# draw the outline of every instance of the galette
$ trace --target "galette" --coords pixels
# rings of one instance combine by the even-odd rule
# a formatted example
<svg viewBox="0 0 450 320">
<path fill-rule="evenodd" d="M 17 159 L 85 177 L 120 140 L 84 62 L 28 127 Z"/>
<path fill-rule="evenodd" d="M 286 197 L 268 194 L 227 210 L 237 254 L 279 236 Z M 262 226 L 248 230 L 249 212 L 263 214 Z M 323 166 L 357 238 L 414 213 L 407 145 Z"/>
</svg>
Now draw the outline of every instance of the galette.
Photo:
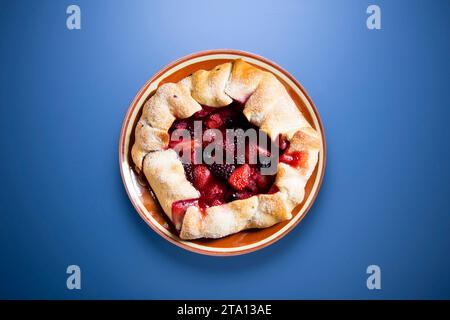
<svg viewBox="0 0 450 320">
<path fill-rule="evenodd" d="M 162 209 L 172 222 L 181 239 L 220 238 L 246 229 L 267 227 L 292 218 L 292 210 L 303 201 L 307 182 L 316 166 L 321 145 L 321 136 L 308 122 L 276 75 L 239 59 L 216 66 L 210 70 L 200 70 L 176 83 L 166 83 L 160 86 L 145 103 L 135 130 L 135 140 L 131 153 L 136 170 L 144 174 Z"/>
</svg>

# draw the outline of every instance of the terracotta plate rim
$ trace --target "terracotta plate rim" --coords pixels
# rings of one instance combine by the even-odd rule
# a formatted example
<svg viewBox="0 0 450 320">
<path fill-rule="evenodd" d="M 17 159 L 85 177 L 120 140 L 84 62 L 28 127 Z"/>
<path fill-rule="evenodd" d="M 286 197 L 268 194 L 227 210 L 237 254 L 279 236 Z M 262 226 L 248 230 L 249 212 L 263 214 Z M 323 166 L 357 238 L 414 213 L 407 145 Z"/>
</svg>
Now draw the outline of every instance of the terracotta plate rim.
<svg viewBox="0 0 450 320">
<path fill-rule="evenodd" d="M 129 198 L 139 215 L 151 228 L 165 239 L 179 247 L 195 253 L 214 256 L 230 256 L 250 253 L 268 246 L 279 240 L 295 228 L 308 212 L 314 202 L 322 183 L 326 164 L 326 144 L 322 121 L 316 107 L 306 91 L 296 79 L 288 72 L 275 63 L 261 56 L 245 51 L 230 49 L 212 49 L 187 55 L 166 65 L 145 82 L 128 107 L 121 129 L 119 143 L 119 167 L 122 181 Z M 196 244 L 176 238 L 155 220 L 134 195 L 130 174 L 131 167 L 128 161 L 128 145 L 131 132 L 130 131 L 133 124 L 131 120 L 139 111 L 148 94 L 152 92 L 163 79 L 173 73 L 193 63 L 207 60 L 228 59 L 235 59 L 242 58 L 252 63 L 263 66 L 282 78 L 301 98 L 310 112 L 315 125 L 320 131 L 322 138 L 322 148 L 319 153 L 318 169 L 319 171 L 314 182 L 313 189 L 304 203 L 298 214 L 284 227 L 268 237 L 255 243 L 240 247 L 216 248 Z"/>
</svg>

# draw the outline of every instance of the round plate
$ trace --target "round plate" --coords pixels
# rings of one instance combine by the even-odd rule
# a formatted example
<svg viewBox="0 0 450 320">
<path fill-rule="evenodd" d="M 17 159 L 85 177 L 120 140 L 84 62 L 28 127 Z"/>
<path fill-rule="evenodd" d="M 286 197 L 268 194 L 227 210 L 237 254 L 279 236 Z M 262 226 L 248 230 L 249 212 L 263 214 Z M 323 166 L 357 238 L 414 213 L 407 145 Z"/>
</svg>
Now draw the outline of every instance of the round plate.
<svg viewBox="0 0 450 320">
<path fill-rule="evenodd" d="M 166 66 L 149 79 L 136 95 L 129 107 L 122 126 L 119 145 L 119 161 L 121 174 L 124 185 L 130 199 L 139 214 L 150 227 L 167 240 L 185 249 L 201 254 L 222 256 L 248 253 L 265 247 L 283 237 L 299 223 L 311 206 L 319 190 L 323 177 L 325 165 L 325 140 L 322 123 L 316 108 L 304 89 L 289 73 L 274 63 L 257 55 L 241 51 L 221 49 L 195 53 L 184 57 Z M 168 82 L 176 82 L 200 69 L 211 69 L 218 65 L 238 58 L 242 59 L 262 69 L 273 73 L 282 82 L 297 105 L 309 122 L 322 136 L 323 143 L 319 155 L 319 161 L 306 186 L 304 201 L 294 209 L 292 220 L 279 223 L 269 228 L 261 229 L 246 230 L 220 239 L 205 239 L 190 241 L 181 240 L 159 205 L 145 178 L 136 173 L 131 157 L 131 148 L 134 142 L 134 128 L 141 114 L 142 106 L 161 84 Z"/>
</svg>

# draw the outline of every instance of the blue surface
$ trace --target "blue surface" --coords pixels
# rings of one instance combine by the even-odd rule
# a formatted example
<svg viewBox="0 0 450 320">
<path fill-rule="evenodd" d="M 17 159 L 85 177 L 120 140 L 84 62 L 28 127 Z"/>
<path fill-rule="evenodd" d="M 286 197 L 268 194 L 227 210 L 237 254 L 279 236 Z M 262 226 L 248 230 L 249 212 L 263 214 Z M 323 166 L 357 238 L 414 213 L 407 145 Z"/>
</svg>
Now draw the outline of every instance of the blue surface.
<svg viewBox="0 0 450 320">
<path fill-rule="evenodd" d="M 1 160 L 0 219 L 0 298 L 351 298 L 450 298 L 450 224 L 449 169 L 450 65 L 449 61 L 450 1 L 263 1 L 159 1 L 2 1 L 0 13 L 1 100 L 0 131 Z M 239 257 L 219 258 L 197 255 L 175 247 L 153 232 L 136 213 L 126 195 L 119 175 L 117 149 L 121 124 L 129 103 L 146 80 L 164 65 L 186 54 L 211 48 L 232 48 L 254 52 L 274 61 L 292 73 L 304 86 L 318 107 L 326 131 L 328 154 L 324 182 L 316 201 L 304 221 L 284 239 L 263 250 Z M 380 5 L 382 12 L 382 30 L 372 32 L 366 28 L 366 7 L 373 3 Z M 378 264 L 382 271 L 382 291 L 369 291 L 366 287 L 366 266 Z M 66 7 L 72 3 L 79 4 L 82 14 L 82 30 L 66 30 Z M 66 290 L 66 266 L 78 264 L 82 271 L 82 290 Z"/>
</svg>

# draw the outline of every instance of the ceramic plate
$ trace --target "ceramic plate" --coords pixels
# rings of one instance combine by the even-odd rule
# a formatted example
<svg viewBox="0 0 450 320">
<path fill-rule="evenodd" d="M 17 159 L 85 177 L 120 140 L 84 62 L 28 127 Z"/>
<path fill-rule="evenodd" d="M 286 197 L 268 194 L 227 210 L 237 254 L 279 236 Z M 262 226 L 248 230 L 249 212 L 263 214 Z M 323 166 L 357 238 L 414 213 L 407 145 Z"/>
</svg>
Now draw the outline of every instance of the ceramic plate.
<svg viewBox="0 0 450 320">
<path fill-rule="evenodd" d="M 299 223 L 311 206 L 317 194 L 321 184 L 324 172 L 326 155 L 325 140 L 322 124 L 316 108 L 304 89 L 289 73 L 274 63 L 262 57 L 250 53 L 233 50 L 218 50 L 204 51 L 186 56 L 166 66 L 147 81 L 134 98 L 129 107 L 122 126 L 119 145 L 119 158 L 121 175 L 126 190 L 131 201 L 139 214 L 150 227 L 163 237 L 174 244 L 183 248 L 197 253 L 211 255 L 235 255 L 247 253 L 266 247 L 283 237 Z M 264 229 L 247 230 L 219 239 L 205 239 L 190 241 L 181 240 L 178 236 L 172 225 L 160 207 L 157 200 L 145 179 L 134 171 L 131 156 L 131 148 L 134 142 L 134 128 L 141 114 L 141 109 L 145 102 L 161 84 L 168 82 L 176 82 L 200 69 L 213 69 L 216 65 L 240 58 L 260 68 L 271 72 L 280 79 L 299 108 L 310 123 L 322 136 L 322 148 L 319 154 L 319 161 L 306 186 L 304 201 L 298 206 L 294 210 L 292 219 Z"/>
</svg>

